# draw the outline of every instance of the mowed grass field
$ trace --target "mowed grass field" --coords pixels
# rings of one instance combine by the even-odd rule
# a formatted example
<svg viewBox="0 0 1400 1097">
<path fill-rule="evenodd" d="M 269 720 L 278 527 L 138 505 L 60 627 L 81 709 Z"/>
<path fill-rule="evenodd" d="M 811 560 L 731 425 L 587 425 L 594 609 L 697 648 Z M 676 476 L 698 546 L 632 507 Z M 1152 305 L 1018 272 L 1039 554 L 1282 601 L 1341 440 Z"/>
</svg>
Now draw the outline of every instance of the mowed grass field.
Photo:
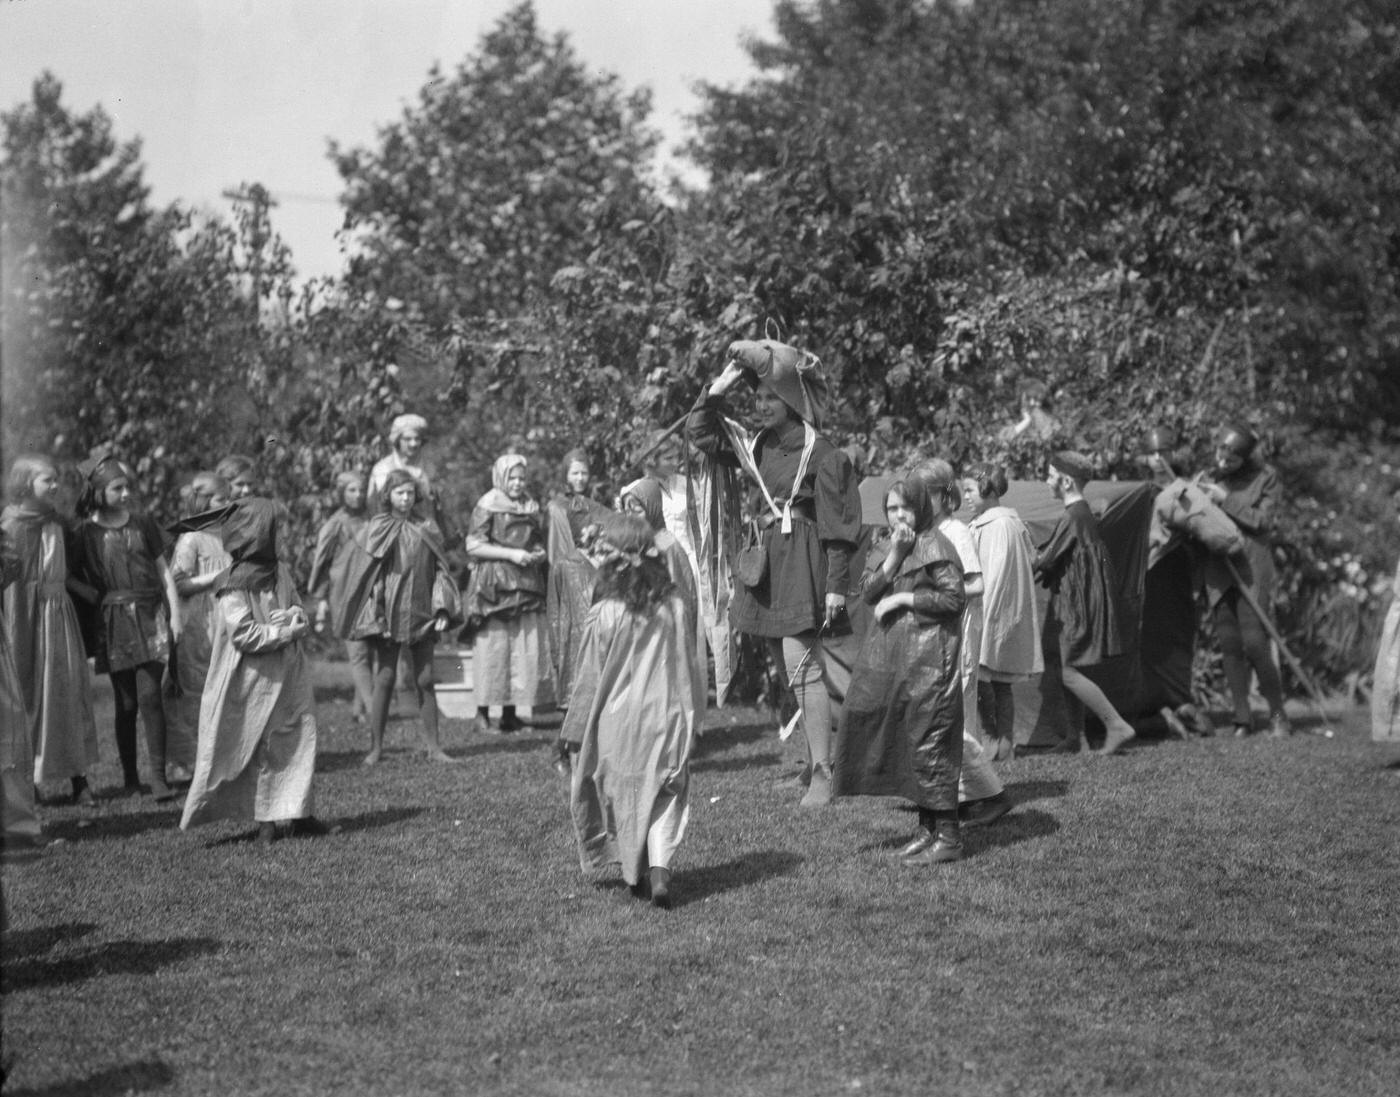
<svg viewBox="0 0 1400 1097">
<path fill-rule="evenodd" d="M 343 832 L 258 847 L 248 826 L 177 830 L 178 811 L 143 799 L 102 798 L 95 809 L 45 805 L 47 828 L 65 843 L 2 868 L 11 926 L 3 941 L 3 1021 L 10 1094 L 584 1094 L 931 1094 L 1392 1095 L 1400 1088 L 1400 753 L 1369 743 L 1362 711 L 1334 723 L 1338 736 L 1148 743 L 1119 758 L 1028 756 L 1000 769 L 1018 809 L 995 827 L 967 834 L 968 860 L 938 869 L 907 870 L 890 853 L 914 828 L 914 815 L 893 801 L 859 800 L 808 813 L 775 781 L 792 770 L 769 717 L 752 708 L 713 712 L 693 766 L 691 827 L 675 868 L 676 909 L 664 913 L 634 900 L 619 882 L 596 884 L 580 875 L 563 781 L 550 767 L 552 728 L 487 739 L 450 720 L 444 742 L 463 764 L 440 767 L 409 754 L 413 721 L 391 725 L 388 761 L 371 771 L 359 764 L 368 739 L 341 692 L 322 691 L 317 813 Z M 108 706 L 102 707 L 100 785 L 118 785 Z"/>
</svg>

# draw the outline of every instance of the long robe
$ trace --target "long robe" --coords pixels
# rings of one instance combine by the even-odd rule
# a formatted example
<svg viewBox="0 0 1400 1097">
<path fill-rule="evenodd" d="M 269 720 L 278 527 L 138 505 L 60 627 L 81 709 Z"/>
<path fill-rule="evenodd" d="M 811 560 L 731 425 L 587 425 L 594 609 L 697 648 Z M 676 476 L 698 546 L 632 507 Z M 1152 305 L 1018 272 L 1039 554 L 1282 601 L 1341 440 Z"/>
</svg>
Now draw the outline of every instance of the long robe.
<svg viewBox="0 0 1400 1097">
<path fill-rule="evenodd" d="M 571 808 L 582 870 L 588 873 L 617 863 L 627 884 L 637 884 L 649 867 L 668 867 L 688 823 L 689 755 L 705 713 L 706 683 L 702 657 L 695 647 L 681 599 L 675 595 L 646 614 L 631 614 L 619 600 L 607 599 L 593 606 L 587 619 L 576 679 L 560 737 L 579 746 L 571 781 Z"/>
<path fill-rule="evenodd" d="M 1371 703 L 1372 707 L 1372 739 L 1378 742 L 1400 742 L 1400 566 L 1397 567 L 1392 590 L 1392 600 L 1385 618 L 1376 659 Z"/>
<path fill-rule="evenodd" d="M 41 783 L 86 775 L 98 762 L 98 745 L 90 692 L 91 675 L 86 661 L 78 618 L 65 586 L 68 570 L 63 530 L 58 522 L 28 507 L 8 506 L 0 516 L 0 522 L 20 565 L 17 579 L 4 593 L 4 627 L 8 631 L 32 744 L 34 781 Z"/>
<path fill-rule="evenodd" d="M 292 639 L 283 613 L 301 602 L 284 567 L 273 591 L 226 590 L 216 598 L 217 629 L 200 716 L 198 756 L 181 823 L 181 829 L 221 819 L 237 819 L 273 823 L 312 816 L 317 730 L 310 663 L 301 641 Z"/>
<path fill-rule="evenodd" d="M 934 528 L 921 533 L 891 582 L 881 571 L 890 543 L 873 549 L 861 585 L 863 599 L 875 605 L 887 594 L 913 593 L 916 606 L 897 609 L 870 627 L 860 652 L 845 701 L 841 732 L 837 737 L 833 791 L 837 795 L 899 795 L 931 810 L 956 810 L 963 749 L 963 705 L 959 663 L 961 618 L 966 602 L 962 567 L 952 544 Z"/>
<path fill-rule="evenodd" d="M 33 769 L 33 749 L 19 675 L 12 652 L 8 621 L 0 625 L 0 824 L 6 844 L 12 840 L 31 841 L 39 837 L 41 828 L 35 809 Z M 20 564 L 5 532 L 0 528 L 0 597 L 9 597 L 8 586 L 19 573 Z"/>
<path fill-rule="evenodd" d="M 979 667 L 990 680 L 1013 681 L 1044 672 L 1034 575 L 1035 548 L 1024 524 L 1013 509 L 999 505 L 983 512 L 969 523 L 984 578 L 982 601 L 983 623 Z"/>
<path fill-rule="evenodd" d="M 586 526 L 600 523 L 610 513 L 606 508 L 585 496 L 574 493 L 551 501 L 546 509 L 547 525 L 548 581 L 546 609 L 550 630 L 550 651 L 559 699 L 567 701 L 581 647 L 584 627 L 591 603 L 596 567 L 580 548 L 580 539 Z"/>
<path fill-rule="evenodd" d="M 213 592 L 208 590 L 180 597 L 178 606 L 180 615 L 176 668 L 180 694 L 174 705 L 173 719 L 168 722 L 167 750 L 175 761 L 188 766 L 197 756 L 197 739 L 200 709 L 217 627 Z M 180 533 L 172 555 L 171 571 L 174 581 L 197 578 L 222 571 L 231 561 L 218 534 L 206 530 Z"/>
<path fill-rule="evenodd" d="M 1066 512 L 1041 550 L 1035 566 L 1036 578 L 1051 591 L 1042 632 L 1044 648 L 1058 650 L 1062 666 L 1091 667 L 1127 650 L 1114 597 L 1117 584 L 1108 550 L 1089 505 L 1081 499 L 1067 505 Z"/>
</svg>

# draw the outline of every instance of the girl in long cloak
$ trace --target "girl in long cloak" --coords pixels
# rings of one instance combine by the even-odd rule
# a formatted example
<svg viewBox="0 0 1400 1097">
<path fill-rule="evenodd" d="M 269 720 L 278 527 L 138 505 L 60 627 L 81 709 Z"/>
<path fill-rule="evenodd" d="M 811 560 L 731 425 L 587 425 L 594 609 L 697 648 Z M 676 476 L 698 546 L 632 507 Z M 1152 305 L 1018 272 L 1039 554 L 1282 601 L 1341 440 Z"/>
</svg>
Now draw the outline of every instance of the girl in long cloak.
<svg viewBox="0 0 1400 1097">
<path fill-rule="evenodd" d="M 465 547 L 475 566 L 467 598 L 467 623 L 476 629 L 473 666 L 474 688 L 478 709 L 474 731 L 493 732 L 488 711 L 494 705 L 503 708 L 498 731 L 509 732 L 521 728 L 515 706 L 547 707 L 556 703 L 546 623 L 546 551 L 539 507 L 527 490 L 527 461 L 522 455 L 510 453 L 498 458 L 493 468 L 493 488 L 480 498 L 472 512 Z"/>
<path fill-rule="evenodd" d="M 259 823 L 258 840 L 267 845 L 280 836 L 325 834 L 328 829 L 313 817 L 313 786 L 317 730 L 310 664 L 301 641 L 311 628 L 287 566 L 280 562 L 280 504 L 250 495 L 219 512 L 206 512 L 205 521 L 218 520 L 231 562 L 212 585 L 218 624 L 201 709 L 197 759 L 181 822 L 182 829 L 222 819 L 251 819 Z"/>
<path fill-rule="evenodd" d="M 172 739 L 184 743 L 192 757 L 197 754 L 197 738 L 200 708 L 216 630 L 212 584 L 231 561 L 216 530 L 189 530 L 178 535 L 172 555 L 171 575 L 179 600 L 180 620 L 177 639 L 176 675 L 179 691 L 170 725 Z M 190 516 L 227 505 L 231 501 L 229 484 L 215 473 L 201 472 L 193 478 L 187 490 L 186 516 Z"/>
<path fill-rule="evenodd" d="M 67 589 L 69 574 L 64 526 L 53 504 L 59 481 L 54 465 L 43 457 L 20 457 L 13 464 L 8 479 L 9 504 L 0 515 L 0 524 L 19 563 L 19 575 L 4 596 L 4 625 L 10 638 L 30 733 L 34 784 L 68 780 L 73 803 L 92 804 L 93 797 L 85 775 L 98 762 L 98 749 L 89 683 L 90 678 L 78 619 Z"/>
<path fill-rule="evenodd" d="M 409 665 L 424 734 L 423 749 L 430 760 L 447 763 L 457 761 L 442 750 L 432 659 L 436 639 L 451 625 L 461 623 L 458 592 L 445 553 L 433 526 L 413 520 L 419 485 L 410 472 L 401 469 L 390 472 L 385 480 L 380 511 L 355 538 L 357 549 L 347 567 L 345 607 L 339 630 L 344 638 L 365 640 L 371 645 L 375 682 L 370 718 L 371 748 L 363 763 L 373 766 L 381 760 L 384 733 L 400 658 Z"/>
<path fill-rule="evenodd" d="M 177 600 L 166 560 L 167 543 L 163 533 L 150 517 L 131 509 L 133 473 L 122 461 L 105 456 L 90 470 L 78 510 L 86 517 L 78 529 L 74 591 L 89 603 L 97 618 L 88 636 L 98 672 L 110 674 L 114 692 L 116 740 L 127 792 L 139 791 L 136 730 L 138 712 L 145 731 L 149 768 L 149 790 L 158 803 L 176 799 L 166 780 L 167 728 L 161 692 L 162 675 L 171 653 L 171 605 Z M 189 765 L 192 758 L 176 758 L 177 764 Z"/>
<path fill-rule="evenodd" d="M 573 449 L 565 457 L 563 463 L 565 487 L 562 493 L 551 499 L 546 509 L 548 574 L 547 607 L 555 683 L 561 703 L 566 703 L 571 688 L 585 620 L 592 602 L 592 587 L 597 568 L 583 549 L 591 527 L 599 527 L 610 515 L 611 511 L 590 497 L 591 472 L 587 453 L 581 449 Z"/>
<path fill-rule="evenodd" d="M 331 618 L 331 607 L 336 606 L 341 615 L 346 595 L 346 579 L 355 538 L 368 521 L 364 475 L 357 471 L 344 471 L 337 476 L 336 484 L 341 504 L 319 529 L 308 584 L 308 595 L 317 602 L 315 622 L 318 633 L 324 629 Z M 374 673 L 370 646 L 367 640 L 344 639 L 343 642 L 355 692 L 354 718 L 358 721 L 367 720 L 372 707 L 374 684 Z"/>
<path fill-rule="evenodd" d="M 837 795 L 899 795 L 911 800 L 919 809 L 919 828 L 897 853 L 903 864 L 919 866 L 959 860 L 963 854 L 958 807 L 963 748 L 963 709 L 959 662 L 961 618 L 966 603 L 962 565 L 952 544 L 937 530 L 936 486 L 917 471 L 890 488 L 884 501 L 892 536 L 871 551 L 861 583 L 862 599 L 874 606 L 874 618 L 852 672 L 837 749 L 835 788 Z"/>
<path fill-rule="evenodd" d="M 637 517 L 615 516 L 603 533 L 613 555 L 600 566 L 592 609 L 588 615 L 576 681 L 561 734 L 576 752 L 571 782 L 571 808 L 582 870 L 586 873 L 617 864 L 634 895 L 665 909 L 671 905 L 670 866 L 688 821 L 689 756 L 706 707 L 705 669 L 683 604 L 658 555 L 650 528 Z"/>
<path fill-rule="evenodd" d="M 45 841 L 35 808 L 35 792 L 33 776 L 33 746 L 20 678 L 13 655 L 9 621 L 0 623 L 0 843 L 6 851 L 17 848 L 43 846 Z M 0 597 L 8 597 L 10 584 L 20 575 L 21 564 L 5 529 L 0 525 Z M 5 926 L 4 909 L 0 904 L 0 929 Z"/>
<path fill-rule="evenodd" d="M 981 724 L 998 761 L 1014 757 L 1014 701 L 1012 683 L 1044 672 L 1034 578 L 1035 549 L 1028 530 L 1015 511 L 999 502 L 1009 486 L 1003 470 L 983 463 L 968 470 L 962 482 L 963 498 L 972 518 L 969 524 L 983 572 L 983 626 L 978 663 L 978 701 Z"/>
<path fill-rule="evenodd" d="M 733 629 L 766 640 L 775 665 L 783 668 L 799 706 L 810 765 L 809 784 L 801 806 L 817 807 L 830 803 L 832 733 L 851 670 L 833 640 L 851 635 L 851 625 L 846 610 L 851 555 L 861 535 L 861 506 L 850 458 L 820 433 L 830 389 L 817 358 L 790 346 L 766 340 L 732 343 L 724 370 L 708 389 L 686 424 L 690 441 L 713 461 L 744 469 L 752 483 L 748 510 L 762 530 L 746 555 L 759 563 L 754 572 L 740 574 L 730 612 Z M 727 395 L 741 380 L 753 386 L 761 430 L 752 438 L 727 415 Z"/>
</svg>

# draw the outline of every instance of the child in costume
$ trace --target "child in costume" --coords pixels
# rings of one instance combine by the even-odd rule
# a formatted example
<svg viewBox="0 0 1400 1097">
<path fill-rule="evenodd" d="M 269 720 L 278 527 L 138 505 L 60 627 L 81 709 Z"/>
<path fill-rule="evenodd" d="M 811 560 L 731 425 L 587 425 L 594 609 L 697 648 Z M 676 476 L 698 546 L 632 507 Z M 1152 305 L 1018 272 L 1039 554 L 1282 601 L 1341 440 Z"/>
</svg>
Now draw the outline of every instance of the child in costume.
<svg viewBox="0 0 1400 1097">
<path fill-rule="evenodd" d="M 343 608 L 346 592 L 346 576 L 355 538 L 368 522 L 365 478 L 359 471 L 343 471 L 337 477 L 336 484 L 340 505 L 323 524 L 318 532 L 308 584 L 308 596 L 316 601 L 315 627 L 318 632 L 323 631 L 331 618 L 331 606 Z M 371 648 L 367 640 L 343 639 L 355 692 L 354 718 L 358 721 L 367 720 L 372 707 L 374 676 Z"/>
</svg>

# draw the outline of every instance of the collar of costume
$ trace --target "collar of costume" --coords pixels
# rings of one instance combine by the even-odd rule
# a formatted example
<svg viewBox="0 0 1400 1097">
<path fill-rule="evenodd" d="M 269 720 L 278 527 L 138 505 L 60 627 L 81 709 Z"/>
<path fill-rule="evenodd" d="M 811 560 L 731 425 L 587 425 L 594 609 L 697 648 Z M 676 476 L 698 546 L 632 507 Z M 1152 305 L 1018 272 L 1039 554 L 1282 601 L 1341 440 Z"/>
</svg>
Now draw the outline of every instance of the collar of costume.
<svg viewBox="0 0 1400 1097">
<path fill-rule="evenodd" d="M 961 574 L 961 562 L 945 536 L 935 529 L 928 529 L 918 535 L 909 553 L 901 563 L 898 574 L 904 576 L 942 562 L 951 562 L 956 566 Z"/>
<path fill-rule="evenodd" d="M 399 542 L 404 542 L 406 551 L 415 549 L 420 541 L 425 544 L 446 570 L 450 567 L 443 547 L 433 530 L 427 526 L 412 519 L 381 512 L 369 520 L 358 537 L 359 543 L 373 559 L 383 561 Z"/>
<path fill-rule="evenodd" d="M 814 355 L 774 340 L 766 339 L 756 341 L 742 340 L 731 343 L 727 351 L 728 358 L 739 362 L 756 381 L 770 389 L 807 423 L 819 429 L 825 417 L 830 396 L 830 386 L 824 375 L 821 360 Z"/>
<path fill-rule="evenodd" d="M 0 516 L 5 521 L 28 525 L 40 525 L 52 521 L 62 524 L 63 520 L 51 503 L 31 498 L 5 506 Z"/>
<path fill-rule="evenodd" d="M 272 500 L 256 497 L 246 497 L 221 510 L 226 512 L 220 523 L 223 545 L 231 560 L 230 564 L 215 580 L 213 590 L 217 594 L 227 590 L 261 591 L 271 589 L 276 585 L 278 564 L 277 541 L 280 506 Z"/>
<path fill-rule="evenodd" d="M 630 497 L 636 499 L 642 508 L 645 519 L 654 531 L 662 529 L 664 525 L 663 502 L 663 490 L 659 481 L 652 477 L 643 477 L 627 485 L 620 494 L 623 499 Z"/>
</svg>

